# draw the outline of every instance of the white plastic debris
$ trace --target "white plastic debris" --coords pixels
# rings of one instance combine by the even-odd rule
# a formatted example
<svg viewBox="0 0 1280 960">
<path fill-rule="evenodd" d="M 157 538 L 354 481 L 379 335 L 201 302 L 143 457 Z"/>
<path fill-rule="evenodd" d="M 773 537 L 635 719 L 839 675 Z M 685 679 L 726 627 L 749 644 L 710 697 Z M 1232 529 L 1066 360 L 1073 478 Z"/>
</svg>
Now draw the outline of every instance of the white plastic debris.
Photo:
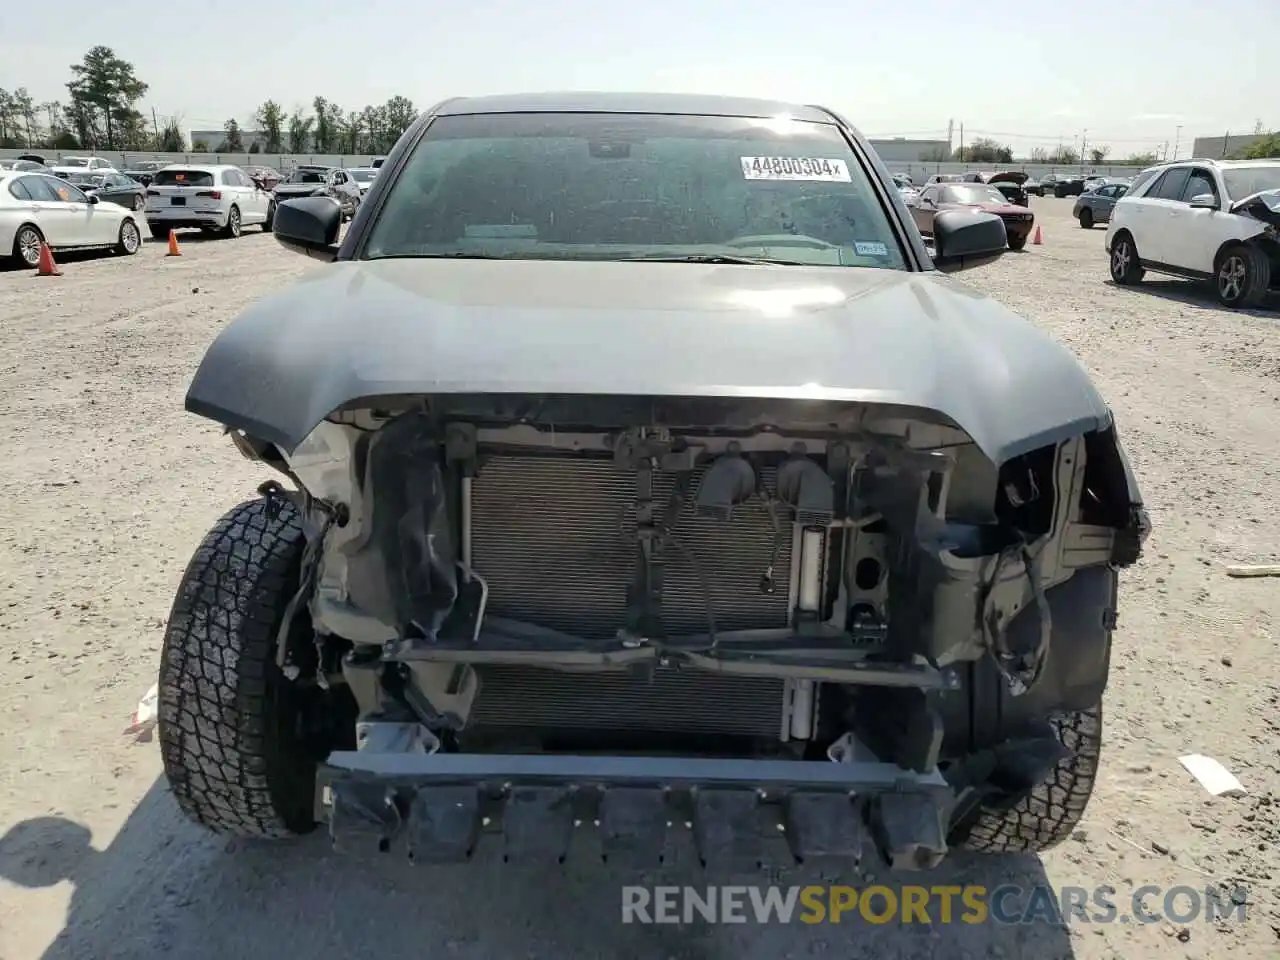
<svg viewBox="0 0 1280 960">
<path fill-rule="evenodd" d="M 1189 771 L 1211 796 L 1233 795 L 1242 795 L 1246 792 L 1241 782 L 1216 759 L 1201 754 L 1191 754 L 1179 758 L 1179 762 Z"/>
<path fill-rule="evenodd" d="M 134 736 L 136 742 L 150 742 L 158 717 L 158 684 L 153 684 L 140 700 L 136 709 L 132 715 L 130 724 L 122 733 Z"/>
<path fill-rule="evenodd" d="M 1261 564 L 1259 565 L 1235 565 L 1227 566 L 1226 571 L 1228 576 L 1239 578 L 1270 577 L 1280 577 L 1280 564 Z"/>
</svg>

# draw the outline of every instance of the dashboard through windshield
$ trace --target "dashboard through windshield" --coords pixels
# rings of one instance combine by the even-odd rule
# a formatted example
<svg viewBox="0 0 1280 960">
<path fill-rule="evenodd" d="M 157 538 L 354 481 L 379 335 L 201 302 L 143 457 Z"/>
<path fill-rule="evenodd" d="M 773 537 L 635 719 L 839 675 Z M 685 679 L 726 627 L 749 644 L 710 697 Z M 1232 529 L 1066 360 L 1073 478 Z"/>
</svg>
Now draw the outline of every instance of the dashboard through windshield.
<svg viewBox="0 0 1280 960">
<path fill-rule="evenodd" d="M 522 113 L 442 116 L 432 122 L 392 184 L 364 245 L 362 257 L 464 257 L 580 260 L 739 258 L 795 264 L 907 269 L 897 235 L 857 156 L 836 126 L 822 123 L 730 117 L 641 114 Z"/>
</svg>

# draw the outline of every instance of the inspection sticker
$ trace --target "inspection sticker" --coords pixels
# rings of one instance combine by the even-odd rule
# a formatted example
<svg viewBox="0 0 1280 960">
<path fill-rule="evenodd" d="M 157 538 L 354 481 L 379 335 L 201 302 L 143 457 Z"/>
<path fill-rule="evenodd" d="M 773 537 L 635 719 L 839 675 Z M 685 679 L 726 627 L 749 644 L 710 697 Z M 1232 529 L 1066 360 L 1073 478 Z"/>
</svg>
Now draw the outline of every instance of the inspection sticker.
<svg viewBox="0 0 1280 960">
<path fill-rule="evenodd" d="M 856 253 L 861 256 L 883 257 L 888 255 L 887 246 L 881 242 L 867 242 L 857 241 L 854 245 Z"/>
<path fill-rule="evenodd" d="M 742 157 L 741 162 L 744 178 L 750 180 L 822 181 L 831 182 L 852 182 L 845 160 L 838 159 L 799 157 Z"/>
</svg>

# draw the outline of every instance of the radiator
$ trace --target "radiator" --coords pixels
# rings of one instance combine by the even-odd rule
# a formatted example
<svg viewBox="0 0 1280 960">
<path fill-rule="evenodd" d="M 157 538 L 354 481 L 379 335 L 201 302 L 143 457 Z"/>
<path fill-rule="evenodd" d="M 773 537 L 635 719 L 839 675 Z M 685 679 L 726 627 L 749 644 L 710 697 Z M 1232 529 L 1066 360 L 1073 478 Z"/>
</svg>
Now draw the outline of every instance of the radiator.
<svg viewBox="0 0 1280 960">
<path fill-rule="evenodd" d="M 675 668 L 655 668 L 651 678 L 624 671 L 584 674 L 518 666 L 481 665 L 476 668 L 481 686 L 468 722 L 478 726 L 539 727 L 602 731 L 647 731 L 698 734 L 726 734 L 778 739 L 783 715 L 784 682 L 773 678 L 735 677 Z"/>
<path fill-rule="evenodd" d="M 635 569 L 635 474 L 604 458 L 498 456 L 485 461 L 472 485 L 472 565 L 489 584 L 488 613 L 591 638 L 612 638 L 625 624 L 626 593 Z M 788 599 L 792 525 L 779 510 L 777 538 L 766 507 L 755 499 L 735 509 L 731 522 L 702 517 L 687 503 L 672 530 L 686 549 L 667 549 L 661 623 L 669 636 L 707 632 L 707 592 L 714 606 L 717 630 L 785 628 L 790 616 Z M 665 507 L 673 482 L 671 476 L 654 473 L 654 506 Z M 776 540 L 775 593 L 763 593 L 759 584 L 770 563 Z M 761 478 L 772 493 L 773 471 Z M 692 493 L 696 493 L 702 470 L 695 472 Z"/>
</svg>

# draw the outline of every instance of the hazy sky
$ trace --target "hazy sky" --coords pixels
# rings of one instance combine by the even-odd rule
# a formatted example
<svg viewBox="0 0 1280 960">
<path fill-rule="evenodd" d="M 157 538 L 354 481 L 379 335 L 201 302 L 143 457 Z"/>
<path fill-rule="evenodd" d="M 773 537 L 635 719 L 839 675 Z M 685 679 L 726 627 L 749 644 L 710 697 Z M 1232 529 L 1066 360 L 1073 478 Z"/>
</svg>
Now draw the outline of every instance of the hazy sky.
<svg viewBox="0 0 1280 960">
<path fill-rule="evenodd" d="M 734 93 L 822 103 L 842 111 L 869 136 L 945 136 L 949 118 L 965 125 L 965 139 L 991 134 L 1024 155 L 1033 147 L 1070 143 L 1086 129 L 1089 144 L 1107 143 L 1115 156 L 1171 145 L 1181 124 L 1182 156 L 1195 136 L 1252 131 L 1256 121 L 1280 128 L 1280 85 L 1276 72 L 1280 0 L 1236 0 L 1221 8 L 1185 0 L 1113 0 L 1104 4 L 1035 0 L 998 4 L 921 0 L 899 3 L 858 0 L 657 0 L 636 4 L 578 0 L 477 0 L 455 5 L 405 0 L 273 0 L 253 4 L 168 6 L 155 0 L 63 0 L 54 16 L 39 3 L 0 0 L 0 88 L 26 87 L 37 100 L 66 99 L 67 68 L 95 43 L 111 46 L 150 86 L 143 109 L 182 116 L 185 128 L 217 129 L 232 115 L 246 125 L 257 103 L 272 97 L 290 109 L 320 94 L 348 109 L 402 94 L 421 108 L 447 96 L 533 90 L 596 89 Z"/>
</svg>

